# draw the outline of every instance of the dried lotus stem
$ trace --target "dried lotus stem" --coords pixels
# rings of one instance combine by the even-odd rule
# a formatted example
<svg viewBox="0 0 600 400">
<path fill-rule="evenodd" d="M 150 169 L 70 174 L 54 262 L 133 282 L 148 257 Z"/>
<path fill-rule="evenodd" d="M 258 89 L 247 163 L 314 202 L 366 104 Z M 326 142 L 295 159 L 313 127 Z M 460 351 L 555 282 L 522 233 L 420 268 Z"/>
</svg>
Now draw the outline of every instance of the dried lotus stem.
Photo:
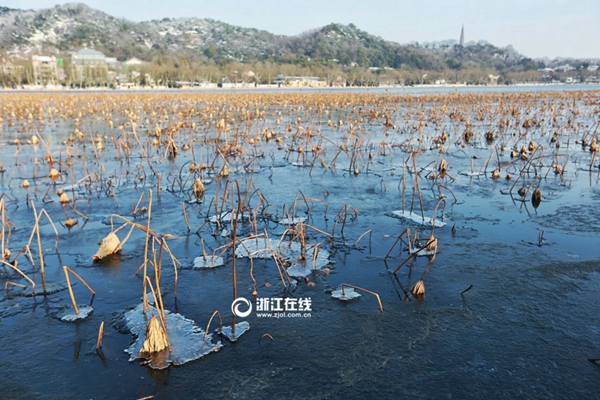
<svg viewBox="0 0 600 400">
<path fill-rule="evenodd" d="M 386 262 L 396 245 L 401 241 L 402 237 L 406 234 L 407 236 L 407 240 L 409 248 L 409 253 L 410 251 L 410 230 L 411 229 L 407 228 L 400 234 L 386 255 L 384 259 Z M 400 249 L 400 253 L 402 251 L 401 247 Z"/>
<path fill-rule="evenodd" d="M 431 245 L 431 244 L 428 239 L 428 242 L 423 246 L 418 249 L 414 252 L 409 255 L 397 268 L 394 272 L 394 274 L 397 274 L 401 267 L 403 266 L 409 261 L 413 258 L 419 253 L 424 250 L 428 250 L 428 247 L 432 246 Z M 435 254 L 434 252 L 434 256 L 435 258 Z M 428 265 L 426 266 L 429 266 L 429 262 Z"/>
<path fill-rule="evenodd" d="M 96 350 L 100 350 L 102 346 L 103 333 L 104 329 L 104 321 L 102 321 L 99 328 L 96 346 Z"/>
<path fill-rule="evenodd" d="M 378 302 L 380 310 L 382 313 L 384 311 L 380 297 L 377 293 L 357 286 L 349 284 L 343 284 L 341 286 L 342 291 L 342 295 L 345 296 L 345 287 L 348 287 L 366 292 L 375 296 Z"/>
<path fill-rule="evenodd" d="M 66 266 L 64 266 L 63 269 L 64 271 L 67 284 L 74 309 L 77 316 L 79 315 L 79 311 L 71 285 Z"/>
<path fill-rule="evenodd" d="M 371 240 L 372 234 L 372 229 L 370 229 L 362 234 L 355 242 L 353 246 L 357 246 L 361 239 L 368 234 L 369 234 L 370 238 L 369 240 Z"/>
<path fill-rule="evenodd" d="M 35 288 L 36 286 L 34 281 L 25 274 L 17 267 L 1 259 L 0 258 L 0 263 L 9 267 L 19 274 L 31 284 L 32 294 L 34 297 L 35 295 Z"/>
<path fill-rule="evenodd" d="M 187 228 L 187 229 L 189 233 L 191 229 L 188 217 L 187 209 L 186 208 L 185 203 L 182 203 L 182 206 L 184 218 Z"/>
<path fill-rule="evenodd" d="M 205 332 L 203 341 L 206 342 L 207 337 L 210 327 L 212 321 L 215 315 L 217 315 L 219 318 L 220 323 L 219 327 L 219 331 L 222 329 L 223 323 L 221 315 L 219 311 L 217 309 L 212 315 L 208 322 Z"/>
</svg>

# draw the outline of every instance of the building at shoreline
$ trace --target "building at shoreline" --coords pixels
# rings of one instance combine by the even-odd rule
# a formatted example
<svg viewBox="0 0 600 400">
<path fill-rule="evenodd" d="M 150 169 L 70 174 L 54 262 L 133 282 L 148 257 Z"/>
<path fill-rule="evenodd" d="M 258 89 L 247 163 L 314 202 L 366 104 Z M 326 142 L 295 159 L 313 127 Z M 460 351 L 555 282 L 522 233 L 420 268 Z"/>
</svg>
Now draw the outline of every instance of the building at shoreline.
<svg viewBox="0 0 600 400">
<path fill-rule="evenodd" d="M 461 47 L 464 47 L 465 42 L 464 29 L 464 24 L 463 24 L 461 29 L 461 33 L 459 43 Z"/>
<path fill-rule="evenodd" d="M 24 66 L 20 65 L 15 65 L 11 62 L 4 59 L 0 60 L 0 85 L 5 86 L 21 85 L 25 76 L 25 70 Z"/>
<path fill-rule="evenodd" d="M 84 84 L 88 85 L 96 83 L 105 83 L 108 79 L 108 68 L 106 60 L 106 56 L 102 53 L 93 49 L 83 48 L 71 57 L 71 82 L 77 84 Z"/>
<path fill-rule="evenodd" d="M 57 85 L 59 82 L 59 72 L 57 59 L 53 56 L 52 57 L 46 56 L 40 56 L 34 55 L 32 57 L 32 61 L 34 84 L 43 86 L 50 85 Z"/>
<path fill-rule="evenodd" d="M 322 81 L 319 77 L 301 76 L 290 76 L 278 75 L 276 79 L 271 83 L 278 86 L 295 87 L 326 87 L 328 82 Z"/>
</svg>

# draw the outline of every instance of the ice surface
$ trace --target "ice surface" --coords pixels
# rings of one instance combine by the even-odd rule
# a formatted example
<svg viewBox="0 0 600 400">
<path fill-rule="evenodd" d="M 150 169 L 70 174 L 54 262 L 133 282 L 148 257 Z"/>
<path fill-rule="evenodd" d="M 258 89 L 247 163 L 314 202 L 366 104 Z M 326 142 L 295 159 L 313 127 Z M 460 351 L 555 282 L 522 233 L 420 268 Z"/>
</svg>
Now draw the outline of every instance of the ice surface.
<svg viewBox="0 0 600 400">
<path fill-rule="evenodd" d="M 417 256 L 432 256 L 436 254 L 436 251 L 434 250 L 424 249 L 417 253 L 418 250 L 419 250 L 418 248 L 416 249 L 412 249 L 411 254 L 413 254 L 418 253 L 417 254 Z"/>
<path fill-rule="evenodd" d="M 248 239 L 241 241 L 242 244 L 238 245 L 236 249 L 236 257 L 240 258 L 249 257 L 249 254 L 253 253 L 258 250 L 265 249 L 273 248 L 273 250 L 277 251 L 276 247 L 278 243 L 278 241 L 271 239 L 268 240 L 263 237 L 259 237 L 261 238 Z M 272 253 L 269 251 L 263 251 L 253 255 L 252 258 L 265 259 L 272 258 Z"/>
<path fill-rule="evenodd" d="M 287 225 L 293 225 L 297 224 L 301 222 L 304 222 L 308 219 L 305 217 L 295 217 L 291 218 L 283 218 L 280 220 L 279 221 L 280 224 Z"/>
<path fill-rule="evenodd" d="M 42 284 L 37 282 L 35 289 L 35 295 L 49 295 L 57 293 L 65 290 L 68 288 L 66 284 L 52 282 L 46 283 L 46 291 L 43 291 Z M 22 294 L 26 297 L 34 296 L 31 292 L 29 286 L 27 290 Z M 74 282 L 71 286 L 75 286 L 78 282 Z M 27 282 L 23 282 L 24 284 L 29 283 Z"/>
<path fill-rule="evenodd" d="M 290 264 L 287 271 L 290 276 L 300 278 L 307 276 L 313 269 L 319 269 L 329 264 L 329 251 L 320 248 L 315 261 L 313 260 L 317 246 L 313 245 L 307 245 L 306 256 L 306 260 L 299 260 L 301 253 L 301 246 L 297 241 L 288 246 L 289 242 L 282 242 L 278 251 L 277 246 L 280 241 L 272 239 L 258 238 L 256 239 L 248 239 L 242 242 L 243 246 L 239 245 L 236 250 L 236 256 L 239 258 L 247 257 L 252 253 L 258 250 L 271 248 L 276 252 L 280 253 L 285 261 Z M 272 257 L 271 251 L 262 251 L 253 255 L 253 258 L 267 259 Z"/>
<path fill-rule="evenodd" d="M 93 310 L 92 306 L 86 305 L 78 305 L 79 314 L 77 314 L 73 308 L 70 308 L 66 311 L 59 317 L 61 321 L 69 322 L 73 322 L 78 320 L 82 320 L 86 318 L 92 314 Z"/>
<path fill-rule="evenodd" d="M 306 260 L 299 260 L 300 254 L 300 246 L 298 243 L 297 248 L 292 247 L 289 252 L 289 261 L 291 265 L 287 270 L 288 274 L 292 277 L 301 278 L 305 277 L 310 274 L 313 269 L 317 270 L 329 264 L 329 251 L 320 248 L 315 260 L 314 258 L 314 254 L 316 250 L 316 246 L 308 248 L 306 252 Z"/>
<path fill-rule="evenodd" d="M 442 227 L 446 225 L 446 223 L 436 219 L 432 221 L 431 217 L 427 217 L 423 218 L 421 215 L 405 210 L 404 211 L 400 210 L 397 210 L 392 212 L 393 215 L 400 218 L 411 220 L 415 222 L 420 224 L 429 226 L 434 225 L 437 227 Z"/>
<path fill-rule="evenodd" d="M 463 171 L 459 172 L 460 175 L 472 177 L 482 176 L 486 175 L 484 173 L 475 171 L 476 172 L 466 171 Z"/>
<path fill-rule="evenodd" d="M 205 258 L 202 256 L 194 258 L 194 264 L 193 269 L 208 269 L 213 268 L 224 265 L 224 261 L 223 257 L 216 257 L 208 256 Z"/>
<path fill-rule="evenodd" d="M 235 327 L 236 327 L 235 334 L 232 333 L 232 327 L 228 326 L 222 327 L 220 331 L 218 329 L 218 333 L 226 336 L 228 340 L 232 342 L 236 342 L 239 338 L 242 335 L 250 329 L 250 324 L 246 321 L 243 322 L 237 323 L 236 322 Z"/>
<path fill-rule="evenodd" d="M 182 315 L 165 311 L 166 317 L 167 332 L 171 347 L 170 351 L 161 352 L 152 357 L 148 360 L 151 368 L 158 369 L 163 369 L 169 366 L 169 364 L 180 365 L 190 361 L 198 359 L 212 352 L 218 351 L 222 346 L 220 341 L 212 343 L 212 334 L 206 335 L 206 342 L 204 339 L 205 333 L 202 329 L 195 325 L 194 321 L 184 318 Z M 134 361 L 143 357 L 138 354 L 144 343 L 146 329 L 148 322 L 152 315 L 149 310 L 145 316 L 143 313 L 143 304 L 139 304 L 136 308 L 125 313 L 125 317 L 126 325 L 137 339 L 129 348 L 125 350 L 130 356 L 129 361 Z M 155 307 L 150 307 L 155 316 L 157 315 Z"/>
<path fill-rule="evenodd" d="M 218 215 L 212 216 L 209 219 L 210 222 L 215 223 L 220 222 L 218 223 L 223 223 L 230 222 L 232 219 L 233 210 L 227 210 L 229 211 L 224 211 Z M 241 214 L 239 215 L 238 216 L 238 221 L 242 218 L 242 214 Z"/>
<path fill-rule="evenodd" d="M 355 288 L 345 287 L 342 293 L 342 288 L 332 291 L 331 295 L 332 297 L 343 301 L 347 301 L 362 296 L 353 289 Z"/>
</svg>

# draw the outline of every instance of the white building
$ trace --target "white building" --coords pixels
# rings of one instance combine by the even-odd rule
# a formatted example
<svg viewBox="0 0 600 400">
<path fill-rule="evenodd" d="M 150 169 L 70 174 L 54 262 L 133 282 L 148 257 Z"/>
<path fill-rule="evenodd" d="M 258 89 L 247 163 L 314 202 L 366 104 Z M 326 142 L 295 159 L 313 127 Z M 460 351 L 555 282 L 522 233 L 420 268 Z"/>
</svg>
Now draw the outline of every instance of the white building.
<svg viewBox="0 0 600 400">
<path fill-rule="evenodd" d="M 55 57 L 42 56 L 32 55 L 32 61 L 34 80 L 34 85 L 57 85 L 59 82 L 59 73 L 58 68 L 57 61 Z"/>
<path fill-rule="evenodd" d="M 108 69 L 105 55 L 102 53 L 93 49 L 83 48 L 72 56 L 71 67 L 71 74 L 73 82 L 83 83 L 84 82 L 88 84 L 106 82 L 108 75 Z"/>
</svg>

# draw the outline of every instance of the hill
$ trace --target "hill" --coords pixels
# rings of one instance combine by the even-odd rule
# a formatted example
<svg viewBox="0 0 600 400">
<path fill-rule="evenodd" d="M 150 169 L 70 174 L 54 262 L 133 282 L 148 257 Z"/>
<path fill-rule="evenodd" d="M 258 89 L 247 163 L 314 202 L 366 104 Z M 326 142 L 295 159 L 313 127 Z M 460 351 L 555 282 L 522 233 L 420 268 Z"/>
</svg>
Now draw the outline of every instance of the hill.
<svg viewBox="0 0 600 400">
<path fill-rule="evenodd" d="M 488 44 L 468 46 L 458 51 L 456 45 L 448 51 L 435 51 L 420 46 L 403 45 L 380 38 L 359 29 L 353 25 L 330 24 L 297 36 L 282 36 L 255 29 L 233 26 L 226 23 L 209 19 L 187 18 L 154 20 L 137 23 L 111 16 L 82 4 L 65 4 L 38 11 L 0 8 L 0 50 L 13 54 L 74 52 L 84 46 L 91 47 L 122 60 L 135 56 L 148 61 L 171 55 L 187 56 L 197 60 L 209 60 L 216 63 L 269 61 L 307 64 L 309 60 L 318 63 L 336 62 L 345 65 L 355 64 L 365 67 L 413 68 L 435 70 L 441 70 L 449 66 L 476 65 L 482 62 L 489 62 L 493 54 L 508 55 L 507 51 Z M 496 58 L 492 64 L 501 68 L 515 66 L 522 57 L 514 51 L 510 57 Z"/>
<path fill-rule="evenodd" d="M 420 82 L 428 75 L 430 80 L 452 75 L 455 81 L 486 82 L 489 75 L 500 74 L 501 80 L 511 73 L 535 72 L 549 63 L 524 57 L 511 47 L 500 48 L 484 41 L 472 42 L 460 47 L 454 40 L 430 44 L 399 44 L 370 34 L 353 25 L 330 24 L 295 36 L 275 35 L 267 31 L 230 25 L 224 22 L 193 17 L 134 22 L 112 16 L 79 3 L 61 5 L 41 10 L 23 10 L 0 7 L 0 52 L 14 59 L 29 60 L 32 54 L 69 56 L 83 47 L 93 48 L 121 61 L 136 57 L 163 69 L 165 79 L 198 79 L 198 73 L 186 75 L 185 71 L 202 66 L 224 69 L 229 65 L 258 65 L 255 69 L 262 69 L 263 81 L 268 81 L 276 72 L 268 66 L 294 66 L 298 69 L 279 68 L 277 74 L 284 70 L 299 74 L 325 74 L 341 76 L 363 82 L 366 77 L 355 77 L 358 73 L 351 68 L 370 69 L 371 74 L 388 75 L 390 81 Z M 210 73 L 212 81 L 221 73 Z M 390 75 L 387 70 L 394 70 L 397 75 Z M 402 71 L 406 72 L 402 78 L 397 74 Z M 474 79 L 475 70 L 480 74 Z"/>
</svg>

